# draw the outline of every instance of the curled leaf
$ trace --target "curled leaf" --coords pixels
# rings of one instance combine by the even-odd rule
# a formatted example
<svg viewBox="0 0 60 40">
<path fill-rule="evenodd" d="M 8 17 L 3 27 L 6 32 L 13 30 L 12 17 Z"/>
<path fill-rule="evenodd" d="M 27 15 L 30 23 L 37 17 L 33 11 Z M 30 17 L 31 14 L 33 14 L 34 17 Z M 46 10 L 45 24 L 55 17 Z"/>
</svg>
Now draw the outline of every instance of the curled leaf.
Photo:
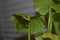
<svg viewBox="0 0 60 40">
<path fill-rule="evenodd" d="M 21 30 L 22 30 L 26 31 L 24 30 L 28 28 L 28 25 L 29 21 L 27 19 L 29 18 L 25 18 L 25 17 L 29 15 L 23 14 L 14 14 L 11 16 L 11 20 L 15 27 L 18 32 Z M 24 18 L 23 17 L 24 15 Z"/>
<path fill-rule="evenodd" d="M 42 37 L 43 36 L 39 36 L 34 38 L 37 40 L 43 40 Z"/>
<path fill-rule="evenodd" d="M 48 38 L 52 40 L 60 40 L 58 36 L 54 34 L 49 33 L 45 33 L 41 36 L 45 39 Z"/>
</svg>

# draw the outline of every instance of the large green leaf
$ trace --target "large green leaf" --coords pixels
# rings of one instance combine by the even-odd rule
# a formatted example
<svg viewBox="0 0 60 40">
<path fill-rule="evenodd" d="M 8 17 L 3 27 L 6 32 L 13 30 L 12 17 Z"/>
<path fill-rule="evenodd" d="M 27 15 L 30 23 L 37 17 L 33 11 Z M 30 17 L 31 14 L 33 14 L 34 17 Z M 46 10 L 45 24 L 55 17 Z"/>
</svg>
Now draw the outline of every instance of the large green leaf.
<svg viewBox="0 0 60 40">
<path fill-rule="evenodd" d="M 48 13 L 49 9 L 50 4 L 49 6 L 50 1 L 48 0 L 33 0 L 34 4 L 34 10 L 38 12 L 42 15 L 44 15 Z M 56 9 L 56 13 L 60 13 L 60 0 L 51 0 L 51 9 L 52 7 L 55 11 Z"/>
<path fill-rule="evenodd" d="M 38 17 L 31 17 L 30 23 L 31 31 L 32 34 L 36 34 L 42 30 L 46 25 L 45 26 L 45 21 L 44 16 L 40 16 Z"/>
<path fill-rule="evenodd" d="M 35 11 L 39 12 L 41 15 L 44 15 L 48 13 L 49 5 L 49 1 L 47 0 L 33 0 L 34 4 L 34 7 Z"/>
<path fill-rule="evenodd" d="M 19 31 L 23 29 L 23 30 L 28 28 L 28 23 L 30 22 L 26 19 L 30 19 L 28 17 L 28 15 L 24 14 L 14 14 L 11 16 L 11 20 L 15 27 L 17 31 Z"/>
</svg>

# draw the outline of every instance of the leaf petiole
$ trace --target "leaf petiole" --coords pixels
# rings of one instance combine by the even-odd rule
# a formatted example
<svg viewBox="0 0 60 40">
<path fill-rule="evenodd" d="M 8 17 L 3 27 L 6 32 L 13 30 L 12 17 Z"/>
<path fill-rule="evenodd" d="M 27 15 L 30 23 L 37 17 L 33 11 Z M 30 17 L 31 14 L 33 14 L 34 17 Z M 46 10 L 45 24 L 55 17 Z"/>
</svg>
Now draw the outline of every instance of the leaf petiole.
<svg viewBox="0 0 60 40">
<path fill-rule="evenodd" d="M 48 32 L 51 32 L 52 28 L 52 18 L 51 7 L 51 0 L 49 0 L 49 15 L 48 26 Z"/>
</svg>

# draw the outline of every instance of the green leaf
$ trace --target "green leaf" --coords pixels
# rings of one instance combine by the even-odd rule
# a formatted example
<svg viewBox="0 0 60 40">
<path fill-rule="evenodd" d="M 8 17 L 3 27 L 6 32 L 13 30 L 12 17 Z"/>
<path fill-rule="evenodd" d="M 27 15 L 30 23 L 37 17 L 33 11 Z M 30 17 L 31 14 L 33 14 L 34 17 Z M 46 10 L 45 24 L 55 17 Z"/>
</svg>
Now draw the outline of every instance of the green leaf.
<svg viewBox="0 0 60 40">
<path fill-rule="evenodd" d="M 44 33 L 42 36 L 42 38 L 47 39 L 48 38 L 52 40 L 60 40 L 59 38 L 60 37 L 56 35 L 51 33 Z"/>
<path fill-rule="evenodd" d="M 57 4 L 56 7 L 56 13 L 60 13 L 60 4 Z"/>
<path fill-rule="evenodd" d="M 47 0 L 33 0 L 34 4 L 34 7 L 35 11 L 39 12 L 41 15 L 44 15 L 48 13 L 49 5 L 49 1 Z"/>
<path fill-rule="evenodd" d="M 60 37 L 60 22 L 58 22 L 54 21 L 55 30 L 58 36 Z"/>
<path fill-rule="evenodd" d="M 11 16 L 11 20 L 15 27 L 18 32 L 21 30 L 24 30 L 28 28 L 29 19 L 28 21 L 27 19 L 29 18 L 27 16 L 29 15 L 23 14 L 14 14 Z"/>
<path fill-rule="evenodd" d="M 34 10 L 38 12 L 42 15 L 44 15 L 48 13 L 49 8 L 50 4 L 49 6 L 50 1 L 48 0 L 33 0 L 34 4 Z M 52 7 L 55 11 L 56 9 L 56 13 L 60 13 L 60 0 L 51 0 L 51 9 Z"/>
<path fill-rule="evenodd" d="M 52 8 L 56 10 L 56 13 L 60 13 L 60 1 L 58 0 L 53 0 L 52 3 Z"/>
<path fill-rule="evenodd" d="M 55 4 L 53 8 L 56 10 L 56 13 L 60 13 L 60 4 L 57 4 L 56 6 Z"/>
<path fill-rule="evenodd" d="M 60 13 L 55 13 L 53 16 L 53 20 L 59 23 L 60 21 Z"/>
<path fill-rule="evenodd" d="M 37 36 L 39 37 L 35 37 L 36 40 L 60 40 L 59 36 L 56 35 L 51 33 L 45 32 L 47 33 L 42 33 L 44 34 Z"/>
<path fill-rule="evenodd" d="M 42 30 L 46 25 L 45 24 L 45 20 L 43 16 L 38 16 L 40 17 L 32 17 L 30 21 L 30 25 L 31 31 L 32 34 L 36 34 Z"/>
<path fill-rule="evenodd" d="M 11 19 L 15 27 L 19 33 L 20 30 L 26 31 L 27 32 L 28 31 L 27 29 L 28 29 L 29 26 L 30 26 L 30 29 L 32 34 L 35 34 L 41 31 L 41 29 L 42 29 L 46 26 L 45 24 L 47 24 L 45 22 L 44 16 L 34 16 L 34 17 L 30 17 L 28 15 L 22 15 L 22 14 L 14 14 L 11 16 Z M 30 19 L 28 20 L 28 19 Z M 29 24 L 29 23 L 31 23 Z M 28 26 L 28 25 L 30 25 Z"/>
<path fill-rule="evenodd" d="M 60 37 L 60 13 L 55 13 L 57 14 L 53 15 L 53 21 L 55 29 L 55 30 L 58 36 L 59 35 Z"/>
<path fill-rule="evenodd" d="M 43 40 L 42 37 L 43 36 L 39 36 L 34 38 L 37 40 Z"/>
<path fill-rule="evenodd" d="M 60 0 L 53 0 L 55 4 L 59 4 L 60 2 Z"/>
</svg>

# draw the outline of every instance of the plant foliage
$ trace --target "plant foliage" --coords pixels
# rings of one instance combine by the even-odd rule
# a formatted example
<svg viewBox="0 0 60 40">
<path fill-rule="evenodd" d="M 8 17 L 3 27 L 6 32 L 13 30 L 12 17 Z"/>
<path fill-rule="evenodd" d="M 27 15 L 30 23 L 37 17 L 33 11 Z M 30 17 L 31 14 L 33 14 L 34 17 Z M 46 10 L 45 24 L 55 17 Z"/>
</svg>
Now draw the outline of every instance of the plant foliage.
<svg viewBox="0 0 60 40">
<path fill-rule="evenodd" d="M 59 37 L 60 39 L 60 0 L 33 0 L 34 6 L 34 10 L 39 13 L 39 16 L 35 16 L 31 17 L 29 15 L 25 14 L 13 14 L 11 17 L 11 19 L 14 25 L 17 30 L 18 33 L 21 29 L 22 30 L 28 32 L 28 40 L 30 40 L 30 33 L 35 35 L 36 33 L 38 36 L 34 38 L 37 40 L 50 40 L 48 39 L 44 39 L 46 38 L 50 38 L 52 40 L 60 40 Z M 37 34 L 44 28 L 45 28 L 45 26 L 47 26 L 48 29 L 46 33 L 42 33 L 42 35 L 38 34 L 40 35 Z M 48 25 L 46 25 L 46 24 L 45 17 L 46 14 L 49 14 L 48 23 Z M 52 33 L 52 28 L 55 32 L 57 34 Z M 55 29 L 55 31 L 53 28 L 53 24 Z"/>
</svg>

